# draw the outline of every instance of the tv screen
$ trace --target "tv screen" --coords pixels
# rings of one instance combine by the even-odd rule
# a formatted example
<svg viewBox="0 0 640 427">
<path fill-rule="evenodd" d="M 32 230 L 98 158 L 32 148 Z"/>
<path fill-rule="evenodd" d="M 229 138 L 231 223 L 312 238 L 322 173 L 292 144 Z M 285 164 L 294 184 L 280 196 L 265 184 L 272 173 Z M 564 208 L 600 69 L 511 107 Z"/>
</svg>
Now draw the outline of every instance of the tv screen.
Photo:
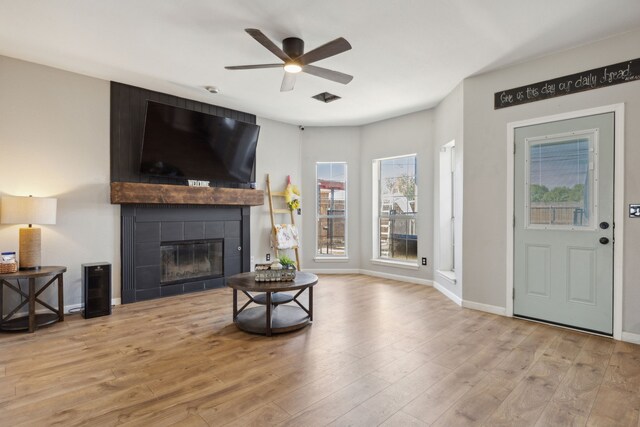
<svg viewBox="0 0 640 427">
<path fill-rule="evenodd" d="M 256 152 L 256 148 L 260 126 L 231 119 L 148 101 L 144 130 L 140 172 L 148 175 L 208 181 L 226 181 L 240 183 L 247 183 L 251 181 Z"/>
</svg>

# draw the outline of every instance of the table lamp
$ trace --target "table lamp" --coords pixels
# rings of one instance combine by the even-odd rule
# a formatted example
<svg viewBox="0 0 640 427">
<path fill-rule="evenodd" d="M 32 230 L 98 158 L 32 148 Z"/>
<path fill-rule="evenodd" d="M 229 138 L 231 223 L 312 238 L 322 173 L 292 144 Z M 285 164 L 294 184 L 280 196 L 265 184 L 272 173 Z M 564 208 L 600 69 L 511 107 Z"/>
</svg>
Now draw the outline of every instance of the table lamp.
<svg viewBox="0 0 640 427">
<path fill-rule="evenodd" d="M 28 228 L 20 228 L 19 233 L 19 262 L 20 270 L 36 270 L 40 268 L 41 264 L 41 228 L 32 227 L 33 224 L 47 225 L 56 223 L 56 215 L 57 199 L 53 198 L 32 197 L 2 196 L 0 208 L 0 223 L 5 224 L 28 224 Z"/>
</svg>

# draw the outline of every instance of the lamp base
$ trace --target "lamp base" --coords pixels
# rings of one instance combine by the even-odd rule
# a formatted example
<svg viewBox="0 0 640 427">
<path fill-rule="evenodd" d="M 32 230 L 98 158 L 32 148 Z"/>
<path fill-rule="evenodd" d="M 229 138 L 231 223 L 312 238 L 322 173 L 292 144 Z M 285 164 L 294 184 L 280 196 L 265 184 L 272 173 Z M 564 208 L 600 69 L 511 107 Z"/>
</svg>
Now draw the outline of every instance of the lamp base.
<svg viewBox="0 0 640 427">
<path fill-rule="evenodd" d="M 20 228 L 19 233 L 19 264 L 20 270 L 36 270 L 40 268 L 41 264 L 41 228 L 29 227 L 31 228 Z"/>
</svg>

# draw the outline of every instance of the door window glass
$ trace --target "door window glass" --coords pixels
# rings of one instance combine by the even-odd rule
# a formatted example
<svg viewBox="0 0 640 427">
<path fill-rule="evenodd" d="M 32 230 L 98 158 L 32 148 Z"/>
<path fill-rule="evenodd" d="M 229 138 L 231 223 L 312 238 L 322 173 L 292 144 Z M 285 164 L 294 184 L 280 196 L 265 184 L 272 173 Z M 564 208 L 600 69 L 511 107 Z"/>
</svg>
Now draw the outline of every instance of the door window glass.
<svg viewBox="0 0 640 427">
<path fill-rule="evenodd" d="M 525 200 L 526 205 L 527 225 L 531 228 L 548 228 L 559 229 L 592 228 L 595 222 L 594 189 L 594 180 L 597 179 L 595 166 L 597 154 L 595 150 L 595 130 L 588 133 L 574 134 L 562 136 L 526 139 L 526 156 L 527 169 L 526 184 L 527 196 Z"/>
</svg>

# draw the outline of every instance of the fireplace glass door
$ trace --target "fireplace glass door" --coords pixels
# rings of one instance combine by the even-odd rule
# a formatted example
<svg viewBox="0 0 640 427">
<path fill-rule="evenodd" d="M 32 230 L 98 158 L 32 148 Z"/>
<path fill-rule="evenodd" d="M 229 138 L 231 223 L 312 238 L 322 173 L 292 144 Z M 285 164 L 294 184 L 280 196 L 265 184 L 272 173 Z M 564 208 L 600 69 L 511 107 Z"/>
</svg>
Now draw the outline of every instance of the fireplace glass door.
<svg viewBox="0 0 640 427">
<path fill-rule="evenodd" d="M 161 285 L 207 278 L 220 277 L 224 275 L 223 262 L 223 239 L 207 240 L 168 242 L 161 243 Z"/>
</svg>

